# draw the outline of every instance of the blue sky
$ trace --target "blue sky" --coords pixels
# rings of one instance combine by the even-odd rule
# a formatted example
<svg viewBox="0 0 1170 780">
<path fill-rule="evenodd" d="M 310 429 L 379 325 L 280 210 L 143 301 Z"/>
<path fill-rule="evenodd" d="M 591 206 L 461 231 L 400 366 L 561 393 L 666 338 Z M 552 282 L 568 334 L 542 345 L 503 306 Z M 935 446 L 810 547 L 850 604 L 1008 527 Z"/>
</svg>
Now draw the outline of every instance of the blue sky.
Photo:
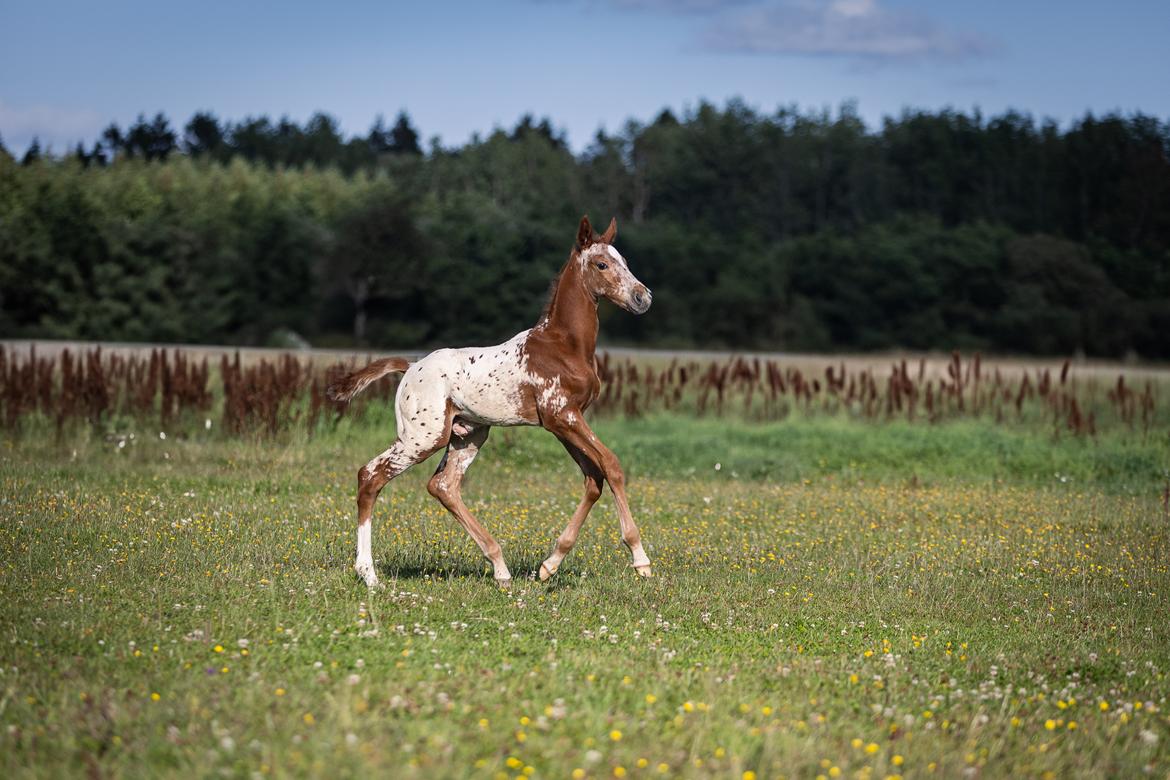
<svg viewBox="0 0 1170 780">
<path fill-rule="evenodd" d="M 449 146 L 497 126 L 511 127 L 524 112 L 549 116 L 579 151 L 601 126 L 615 132 L 629 117 L 647 121 L 665 106 L 680 112 L 704 99 L 720 104 L 737 95 L 762 112 L 791 104 L 807 109 L 834 108 L 851 99 L 871 126 L 907 107 L 981 109 L 987 114 L 1015 108 L 1064 123 L 1087 112 L 1139 111 L 1170 119 L 1170 0 L 927 2 L 923 0 L 525 0 L 469 3 L 311 2 L 90 2 L 0 0 L 0 135 L 11 150 L 22 151 L 35 135 L 58 151 L 96 137 L 111 120 L 125 126 L 141 113 L 165 112 L 180 128 L 197 109 L 211 110 L 224 120 L 260 114 L 303 120 L 318 109 L 338 117 L 345 133 L 365 133 L 379 112 L 390 118 L 405 108 L 425 139 L 437 135 Z"/>
</svg>

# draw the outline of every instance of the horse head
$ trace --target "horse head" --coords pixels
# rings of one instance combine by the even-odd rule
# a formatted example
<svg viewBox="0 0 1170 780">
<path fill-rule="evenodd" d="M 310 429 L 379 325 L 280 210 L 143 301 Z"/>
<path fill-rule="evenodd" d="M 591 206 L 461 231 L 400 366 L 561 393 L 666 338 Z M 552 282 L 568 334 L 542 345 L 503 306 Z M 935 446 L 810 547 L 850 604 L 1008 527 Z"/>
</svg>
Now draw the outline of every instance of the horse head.
<svg viewBox="0 0 1170 780">
<path fill-rule="evenodd" d="M 604 234 L 598 235 L 592 229 L 588 217 L 584 216 L 580 222 L 575 250 L 577 261 L 580 265 L 582 279 L 588 292 L 596 298 L 604 297 L 631 313 L 642 315 L 649 309 L 652 301 L 651 291 L 632 274 L 625 259 L 612 245 L 617 232 L 616 219 L 612 219 Z"/>
</svg>

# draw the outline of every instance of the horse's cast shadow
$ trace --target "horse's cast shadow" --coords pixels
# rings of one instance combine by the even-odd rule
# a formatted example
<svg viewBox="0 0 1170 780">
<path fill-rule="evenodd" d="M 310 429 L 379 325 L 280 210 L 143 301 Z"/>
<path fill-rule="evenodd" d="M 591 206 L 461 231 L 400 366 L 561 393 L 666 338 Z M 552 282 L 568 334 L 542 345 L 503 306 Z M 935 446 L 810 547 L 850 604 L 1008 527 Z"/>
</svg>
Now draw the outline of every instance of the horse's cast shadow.
<svg viewBox="0 0 1170 780">
<path fill-rule="evenodd" d="M 465 560 L 442 563 L 437 561 L 407 562 L 386 561 L 377 566 L 377 573 L 384 583 L 396 581 L 463 579 L 482 580 L 486 583 L 494 583 L 491 567 Z M 534 557 L 518 557 L 513 559 L 512 566 L 514 581 L 519 582 L 537 581 L 537 575 L 542 559 Z M 575 586 L 578 579 L 567 564 L 561 571 L 544 585 L 547 589 L 556 590 Z"/>
</svg>

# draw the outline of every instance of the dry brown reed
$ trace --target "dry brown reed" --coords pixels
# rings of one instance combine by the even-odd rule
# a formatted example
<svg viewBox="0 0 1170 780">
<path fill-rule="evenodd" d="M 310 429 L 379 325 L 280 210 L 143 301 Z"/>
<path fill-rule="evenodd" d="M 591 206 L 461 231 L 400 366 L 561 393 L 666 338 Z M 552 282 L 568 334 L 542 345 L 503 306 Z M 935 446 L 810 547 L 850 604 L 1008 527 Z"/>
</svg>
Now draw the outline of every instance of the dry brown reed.
<svg viewBox="0 0 1170 780">
<path fill-rule="evenodd" d="M 931 423 L 967 417 L 987 418 L 999 423 L 1040 420 L 1052 425 L 1055 432 L 1094 437 L 1104 414 L 1128 430 L 1149 432 L 1160 419 L 1155 383 L 1147 380 L 1140 390 L 1131 387 L 1122 373 L 1106 388 L 1094 378 L 1080 380 L 1067 360 L 1055 378 L 1049 368 L 1023 370 L 1008 378 L 997 368 L 988 374 L 979 353 L 966 360 L 955 351 L 940 376 L 929 376 L 923 359 L 914 368 L 905 359 L 894 361 L 884 378 L 872 369 L 849 370 L 844 362 L 827 366 L 819 377 L 769 359 L 736 357 L 706 362 L 673 360 L 662 368 L 602 353 L 597 357 L 602 389 L 591 413 L 635 417 L 662 412 L 707 416 L 735 415 L 761 421 L 784 419 L 793 414 L 834 414 L 874 421 L 899 419 Z M 161 430 L 206 421 L 218 408 L 222 429 L 233 435 L 273 435 L 300 425 L 312 431 L 373 404 L 390 402 L 397 388 L 397 377 L 385 377 L 366 390 L 360 402 L 352 406 L 328 400 L 323 390 L 331 381 L 354 367 L 353 362 L 320 368 L 310 359 L 291 353 L 242 364 L 239 353 L 221 355 L 218 368 L 218 391 L 212 391 L 212 372 L 207 359 L 193 360 L 181 349 L 154 349 L 147 355 L 107 354 L 99 347 L 75 354 L 66 349 L 57 357 L 39 357 L 34 348 L 22 353 L 0 347 L 0 421 L 6 431 L 17 432 L 28 417 L 39 415 L 53 422 L 58 434 L 76 421 L 108 427 L 130 419 L 142 424 L 157 422 Z"/>
</svg>

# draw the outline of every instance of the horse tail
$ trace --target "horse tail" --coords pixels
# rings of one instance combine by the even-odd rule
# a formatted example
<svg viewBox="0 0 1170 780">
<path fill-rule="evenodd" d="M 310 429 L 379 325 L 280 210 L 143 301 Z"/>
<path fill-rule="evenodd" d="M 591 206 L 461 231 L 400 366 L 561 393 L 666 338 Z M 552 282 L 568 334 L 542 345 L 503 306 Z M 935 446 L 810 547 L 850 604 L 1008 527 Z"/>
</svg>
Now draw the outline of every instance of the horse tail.
<svg viewBox="0 0 1170 780">
<path fill-rule="evenodd" d="M 329 385 L 326 391 L 327 396 L 334 401 L 345 402 L 349 401 L 369 385 L 387 374 L 406 371 L 411 364 L 408 360 L 398 357 L 391 357 L 372 362 L 363 368 L 347 375 L 335 381 Z"/>
</svg>

